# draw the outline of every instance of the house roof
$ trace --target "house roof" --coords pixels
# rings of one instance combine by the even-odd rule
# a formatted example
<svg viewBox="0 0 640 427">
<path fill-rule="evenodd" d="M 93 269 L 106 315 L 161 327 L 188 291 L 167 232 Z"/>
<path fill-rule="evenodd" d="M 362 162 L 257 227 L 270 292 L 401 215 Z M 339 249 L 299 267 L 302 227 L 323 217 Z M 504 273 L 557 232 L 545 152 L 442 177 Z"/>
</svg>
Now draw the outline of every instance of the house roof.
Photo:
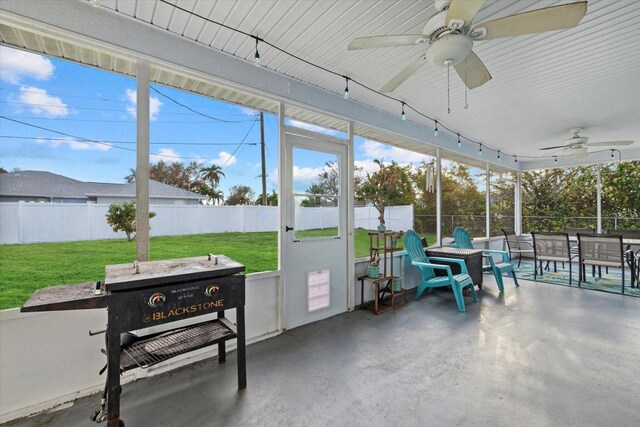
<svg viewBox="0 0 640 427">
<path fill-rule="evenodd" d="M 111 196 L 136 197 L 136 182 L 122 184 L 112 183 L 86 182 L 76 180 L 71 178 L 45 171 L 20 171 L 0 174 L 0 196 L 14 196 L 81 199 L 93 196 Z M 203 199 L 202 195 L 155 181 L 150 179 L 149 189 L 151 198 L 199 199 Z"/>
</svg>

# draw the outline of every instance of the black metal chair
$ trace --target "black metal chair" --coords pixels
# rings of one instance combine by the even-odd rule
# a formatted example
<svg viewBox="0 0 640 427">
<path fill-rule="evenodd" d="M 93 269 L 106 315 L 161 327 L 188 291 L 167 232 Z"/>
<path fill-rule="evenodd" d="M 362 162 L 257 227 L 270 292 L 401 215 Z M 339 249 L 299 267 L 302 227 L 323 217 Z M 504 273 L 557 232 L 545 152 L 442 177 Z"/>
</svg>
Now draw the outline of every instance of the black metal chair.
<svg viewBox="0 0 640 427">
<path fill-rule="evenodd" d="M 568 235 L 571 242 L 571 249 L 576 256 L 578 253 L 577 233 L 589 234 L 593 234 L 597 232 L 595 228 L 566 228 L 565 231 Z"/>
<path fill-rule="evenodd" d="M 537 263 L 540 262 L 540 275 L 543 276 L 543 261 L 554 262 L 554 267 L 557 262 L 569 263 L 569 284 L 571 287 L 572 281 L 572 259 L 578 255 L 572 255 L 570 250 L 569 237 L 567 233 L 532 233 L 534 253 L 534 281 L 537 277 L 538 267 Z"/>
<path fill-rule="evenodd" d="M 509 229 L 501 228 L 502 232 L 504 233 L 507 246 L 509 254 L 509 258 L 512 259 L 512 254 L 518 254 L 519 259 L 518 266 L 519 268 L 521 263 L 522 254 L 534 254 L 533 245 L 530 243 L 519 239 L 513 230 Z"/>
<path fill-rule="evenodd" d="M 602 267 L 603 266 L 620 268 L 622 273 L 622 292 L 624 295 L 625 287 L 625 267 L 627 260 L 633 254 L 629 251 L 625 251 L 623 247 L 623 240 L 622 235 L 590 234 L 578 233 L 579 259 L 580 274 L 579 287 L 586 276 L 586 265 Z M 632 266 L 632 285 L 635 273 Z"/>
<path fill-rule="evenodd" d="M 627 244 L 625 251 L 631 251 L 636 253 L 631 255 L 628 259 L 628 264 L 635 273 L 635 278 L 636 286 L 640 286 L 640 244 Z M 623 239 L 635 239 L 640 240 L 640 229 L 614 229 L 610 230 L 606 230 L 608 235 L 621 235 Z M 632 286 L 633 288 L 633 281 Z"/>
</svg>

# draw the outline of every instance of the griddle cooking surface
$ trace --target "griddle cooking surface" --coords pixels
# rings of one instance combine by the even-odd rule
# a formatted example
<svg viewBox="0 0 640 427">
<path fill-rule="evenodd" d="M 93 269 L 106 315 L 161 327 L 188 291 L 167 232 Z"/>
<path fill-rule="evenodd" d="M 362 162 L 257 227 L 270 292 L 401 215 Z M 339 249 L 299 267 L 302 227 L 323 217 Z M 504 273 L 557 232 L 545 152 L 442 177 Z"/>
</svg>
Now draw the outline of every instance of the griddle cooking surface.
<svg viewBox="0 0 640 427">
<path fill-rule="evenodd" d="M 245 266 L 223 255 L 214 255 L 210 260 L 208 256 L 148 262 L 141 262 L 137 273 L 134 263 L 105 266 L 105 289 L 110 292 L 128 290 L 185 281 L 198 280 L 219 277 L 239 273 L 245 271 Z M 219 261 L 215 265 L 215 257 Z"/>
</svg>

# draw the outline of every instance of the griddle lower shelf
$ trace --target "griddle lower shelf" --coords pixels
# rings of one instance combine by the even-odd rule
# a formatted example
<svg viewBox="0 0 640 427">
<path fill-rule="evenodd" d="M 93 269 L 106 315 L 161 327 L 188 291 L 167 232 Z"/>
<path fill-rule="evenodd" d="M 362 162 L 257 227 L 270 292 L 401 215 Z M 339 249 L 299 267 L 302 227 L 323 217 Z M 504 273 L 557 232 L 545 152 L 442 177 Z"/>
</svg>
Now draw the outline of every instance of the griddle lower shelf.
<svg viewBox="0 0 640 427">
<path fill-rule="evenodd" d="M 136 368 L 146 368 L 182 354 L 219 343 L 237 337 L 236 326 L 224 318 L 174 330 L 149 338 L 140 340 L 130 345 L 122 347 L 120 367 L 122 372 Z"/>
</svg>

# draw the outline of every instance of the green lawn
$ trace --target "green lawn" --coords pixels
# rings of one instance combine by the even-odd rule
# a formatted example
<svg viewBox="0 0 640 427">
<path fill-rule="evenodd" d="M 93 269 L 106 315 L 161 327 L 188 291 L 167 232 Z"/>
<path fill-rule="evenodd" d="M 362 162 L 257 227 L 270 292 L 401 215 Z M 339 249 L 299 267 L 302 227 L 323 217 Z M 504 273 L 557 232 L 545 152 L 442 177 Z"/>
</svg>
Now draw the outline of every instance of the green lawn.
<svg viewBox="0 0 640 427">
<path fill-rule="evenodd" d="M 104 276 L 104 265 L 133 262 L 135 258 L 136 241 L 116 240 L 90 241 L 13 245 L 0 245 L 0 309 L 4 309 L 21 306 L 36 289 L 48 286 L 102 280 Z M 211 253 L 222 254 L 246 265 L 247 273 L 273 270 L 277 269 L 277 232 L 263 232 L 261 233 L 231 233 L 154 237 L 150 239 L 150 259 L 155 260 L 201 256 Z M 356 257 L 368 256 L 369 243 L 367 230 L 357 229 L 355 235 L 355 251 Z M 430 241 L 436 240 L 433 236 L 429 236 Z M 308 231 L 309 235 L 313 236 L 313 231 Z"/>
</svg>

